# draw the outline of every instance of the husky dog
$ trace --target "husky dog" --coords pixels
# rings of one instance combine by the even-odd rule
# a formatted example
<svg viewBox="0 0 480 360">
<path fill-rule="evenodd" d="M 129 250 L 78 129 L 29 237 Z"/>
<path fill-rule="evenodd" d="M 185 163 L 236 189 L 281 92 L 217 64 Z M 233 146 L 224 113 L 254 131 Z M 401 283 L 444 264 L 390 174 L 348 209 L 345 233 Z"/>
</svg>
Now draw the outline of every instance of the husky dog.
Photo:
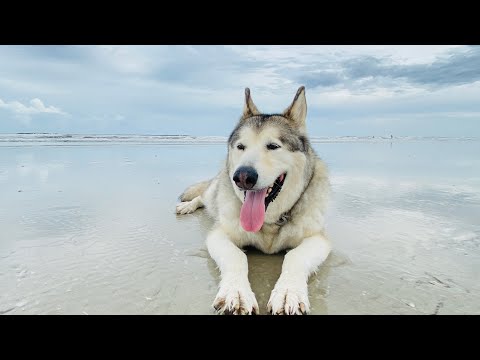
<svg viewBox="0 0 480 360">
<path fill-rule="evenodd" d="M 322 264 L 329 254 L 331 248 L 324 231 L 324 213 L 330 187 L 326 165 L 316 154 L 308 140 L 305 124 L 307 109 L 304 86 L 298 89 L 292 104 L 282 114 L 262 114 L 253 103 L 249 88 L 245 88 L 245 101 L 243 114 L 228 140 L 228 155 L 222 170 L 212 180 L 199 183 L 187 188 L 180 197 L 181 203 L 176 206 L 177 214 L 193 213 L 197 208 L 205 206 L 210 216 L 215 220 L 215 224 L 206 241 L 209 254 L 217 264 L 221 274 L 219 291 L 212 305 L 220 314 L 259 314 L 259 308 L 248 279 L 247 255 L 241 249 L 246 246 L 252 246 L 268 254 L 290 249 L 285 255 L 281 274 L 268 300 L 267 310 L 273 314 L 307 314 L 310 310 L 307 282 L 310 274 Z"/>
</svg>

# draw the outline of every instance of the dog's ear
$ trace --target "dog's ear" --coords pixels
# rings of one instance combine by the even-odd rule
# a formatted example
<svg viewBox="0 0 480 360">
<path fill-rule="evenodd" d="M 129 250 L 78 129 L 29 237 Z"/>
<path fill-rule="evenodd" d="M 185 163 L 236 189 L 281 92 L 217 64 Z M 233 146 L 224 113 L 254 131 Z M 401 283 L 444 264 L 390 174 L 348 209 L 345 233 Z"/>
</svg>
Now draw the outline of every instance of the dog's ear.
<svg viewBox="0 0 480 360">
<path fill-rule="evenodd" d="M 245 102 L 243 111 L 243 115 L 242 119 L 246 119 L 247 118 L 255 115 L 259 115 L 260 113 L 259 111 L 251 99 L 250 90 L 249 88 L 245 88 Z"/>
<path fill-rule="evenodd" d="M 305 130 L 305 123 L 307 111 L 307 107 L 305 93 L 305 88 L 306 87 L 302 86 L 298 89 L 292 104 L 284 111 L 283 116 L 289 119 L 293 122 L 295 126 L 301 130 Z"/>
</svg>

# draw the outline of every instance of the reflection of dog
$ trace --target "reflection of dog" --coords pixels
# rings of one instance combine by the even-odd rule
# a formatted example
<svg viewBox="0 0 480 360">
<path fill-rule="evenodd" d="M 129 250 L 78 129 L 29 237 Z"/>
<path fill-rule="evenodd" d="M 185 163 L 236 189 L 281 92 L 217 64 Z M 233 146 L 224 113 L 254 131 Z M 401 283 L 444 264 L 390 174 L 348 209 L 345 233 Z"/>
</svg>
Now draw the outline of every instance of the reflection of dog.
<svg viewBox="0 0 480 360">
<path fill-rule="evenodd" d="M 285 256 L 281 274 L 268 301 L 268 310 L 274 314 L 303 314 L 309 311 L 307 283 L 308 277 L 328 256 L 330 247 L 324 232 L 324 212 L 329 186 L 326 166 L 310 146 L 306 133 L 305 121 L 307 110 L 304 87 L 300 87 L 291 105 L 281 114 L 268 115 L 260 113 L 251 99 L 249 88 L 245 92 L 245 102 L 243 114 L 238 124 L 229 137 L 227 159 L 224 167 L 214 179 L 191 186 L 180 197 L 181 201 L 176 210 L 179 214 L 191 213 L 203 205 L 216 222 L 214 228 L 207 237 L 207 249 L 221 271 L 221 282 L 213 306 L 220 313 L 246 314 L 259 313 L 258 304 L 249 284 L 247 258 L 241 247 L 251 245 L 270 255 L 286 248 L 291 250 Z"/>
</svg>

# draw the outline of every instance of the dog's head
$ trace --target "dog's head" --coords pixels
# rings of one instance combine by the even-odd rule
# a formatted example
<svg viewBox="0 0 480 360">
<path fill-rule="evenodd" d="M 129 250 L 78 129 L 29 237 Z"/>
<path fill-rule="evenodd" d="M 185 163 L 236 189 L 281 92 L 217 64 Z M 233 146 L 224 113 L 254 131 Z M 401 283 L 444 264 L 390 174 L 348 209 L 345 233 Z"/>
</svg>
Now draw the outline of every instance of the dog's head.
<svg viewBox="0 0 480 360">
<path fill-rule="evenodd" d="M 228 171 L 235 192 L 243 203 L 240 215 L 240 221 L 243 228 L 247 231 L 254 232 L 259 231 L 265 221 L 269 220 L 274 222 L 282 212 L 289 210 L 303 189 L 307 159 L 310 147 L 306 134 L 305 122 L 307 110 L 305 94 L 305 89 L 302 85 L 298 90 L 291 105 L 281 114 L 262 114 L 253 103 L 249 88 L 245 88 L 245 103 L 242 117 L 229 138 Z"/>
</svg>

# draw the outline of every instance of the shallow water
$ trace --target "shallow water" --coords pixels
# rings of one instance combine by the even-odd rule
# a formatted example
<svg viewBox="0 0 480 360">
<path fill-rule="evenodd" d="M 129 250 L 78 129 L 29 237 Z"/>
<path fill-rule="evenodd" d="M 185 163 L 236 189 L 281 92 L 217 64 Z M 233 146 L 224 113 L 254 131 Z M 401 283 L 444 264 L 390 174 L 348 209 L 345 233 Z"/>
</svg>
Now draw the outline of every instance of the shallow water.
<svg viewBox="0 0 480 360">
<path fill-rule="evenodd" d="M 216 294 L 219 274 L 204 245 L 205 237 L 212 223 L 203 210 L 184 216 L 176 216 L 174 212 L 177 197 L 189 184 L 214 176 L 226 153 L 226 144 L 144 144 L 84 144 L 77 146 L 68 143 L 24 144 L 3 142 L 0 151 L 0 314 L 212 314 L 211 305 Z M 332 197 L 327 216 L 327 230 L 335 249 L 320 270 L 308 281 L 313 314 L 480 314 L 480 142 L 475 140 L 418 141 L 315 143 L 314 147 L 331 169 Z M 265 255 L 249 249 L 249 277 L 262 313 L 281 269 L 282 255 Z"/>
</svg>

